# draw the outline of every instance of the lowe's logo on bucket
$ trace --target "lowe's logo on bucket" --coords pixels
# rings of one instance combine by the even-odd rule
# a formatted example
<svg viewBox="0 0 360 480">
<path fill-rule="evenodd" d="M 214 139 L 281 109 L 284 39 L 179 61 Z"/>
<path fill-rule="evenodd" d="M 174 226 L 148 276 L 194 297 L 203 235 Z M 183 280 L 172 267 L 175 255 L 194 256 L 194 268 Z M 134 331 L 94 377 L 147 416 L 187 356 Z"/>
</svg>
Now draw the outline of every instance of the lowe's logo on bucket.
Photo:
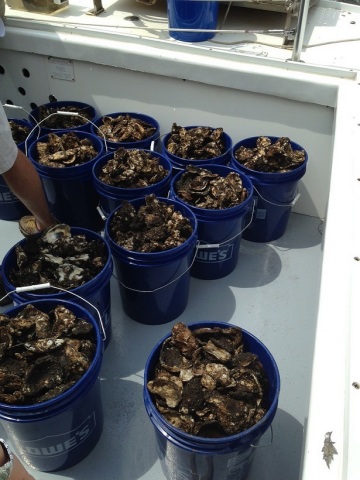
<svg viewBox="0 0 360 480">
<path fill-rule="evenodd" d="M 215 248 L 199 248 L 197 252 L 196 259 L 197 262 L 215 263 L 222 262 L 231 259 L 233 252 L 233 244 L 229 245 L 223 245 L 219 248 L 213 249 Z"/>
<path fill-rule="evenodd" d="M 23 449 L 30 455 L 37 457 L 52 457 L 61 455 L 77 447 L 88 438 L 96 426 L 95 412 L 94 412 L 86 418 L 79 426 L 69 432 L 66 432 L 56 435 L 44 437 L 40 439 L 27 442 L 23 441 Z M 31 444 L 31 446 L 26 443 Z"/>
</svg>

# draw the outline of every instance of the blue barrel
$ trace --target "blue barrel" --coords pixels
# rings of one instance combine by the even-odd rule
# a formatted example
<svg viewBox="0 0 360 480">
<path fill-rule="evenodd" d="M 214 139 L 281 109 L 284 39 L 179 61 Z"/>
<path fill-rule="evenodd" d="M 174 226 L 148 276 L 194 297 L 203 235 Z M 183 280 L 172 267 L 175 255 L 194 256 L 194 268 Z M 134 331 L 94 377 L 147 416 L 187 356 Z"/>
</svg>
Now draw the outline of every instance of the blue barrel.
<svg viewBox="0 0 360 480">
<path fill-rule="evenodd" d="M 189 166 L 201 167 L 206 164 L 211 164 L 226 165 L 230 162 L 231 158 L 232 146 L 232 139 L 227 133 L 223 132 L 222 137 L 225 146 L 224 151 L 220 156 L 211 158 L 197 159 L 183 158 L 173 154 L 167 148 L 172 132 L 169 132 L 163 137 L 161 142 L 162 152 L 170 161 L 173 167 L 173 175 L 184 169 Z M 186 131 L 198 127 L 194 126 L 188 126 L 183 127 Z"/>
<path fill-rule="evenodd" d="M 215 36 L 215 32 L 210 31 L 208 32 L 201 30 L 217 30 L 219 1 L 193 0 L 167 0 L 167 9 L 169 28 L 170 28 L 169 35 L 174 39 L 186 42 L 200 42 L 208 40 Z M 195 30 L 189 32 L 178 30 L 184 29 Z"/>
<path fill-rule="evenodd" d="M 166 197 L 168 193 L 172 176 L 172 164 L 164 156 L 156 152 L 145 150 L 142 151 L 151 153 L 151 157 L 158 158 L 159 163 L 168 173 L 165 178 L 158 182 L 141 188 L 127 188 L 115 186 L 107 184 L 99 179 L 99 176 L 104 165 L 110 160 L 114 158 L 114 150 L 104 155 L 96 161 L 93 167 L 93 179 L 95 188 L 99 196 L 99 200 L 100 206 L 105 215 L 107 216 L 115 209 L 120 206 L 123 201 L 143 197 L 147 195 L 153 194 Z"/>
<path fill-rule="evenodd" d="M 73 302 L 50 298 L 49 299 L 28 302 L 10 309 L 5 314 L 13 318 L 30 303 L 40 311 L 48 313 L 58 305 L 64 306 L 77 316 L 89 322 L 93 325 L 96 337 L 96 351 L 90 367 L 76 383 L 63 393 L 47 401 L 31 405 L 16 405 L 0 403 L 0 421 L 7 435 L 26 464 L 40 471 L 49 472 L 66 469 L 78 463 L 90 453 L 97 443 L 101 435 L 103 426 L 103 412 L 99 374 L 102 365 L 103 355 L 103 341 L 101 332 L 97 323 L 91 313 L 86 309 Z"/>
<path fill-rule="evenodd" d="M 93 184 L 92 171 L 93 166 L 96 161 L 103 153 L 104 149 L 104 145 L 97 136 L 85 131 L 74 131 L 73 133 L 80 139 L 89 139 L 94 145 L 97 155 L 92 159 L 80 165 L 74 166 L 67 166 L 62 168 L 43 165 L 38 162 L 37 142 L 48 142 L 48 134 L 41 137 L 32 143 L 29 150 L 29 156 L 38 172 L 42 182 L 52 215 L 61 222 L 72 226 L 86 228 L 97 231 L 100 231 L 102 227 L 102 221 L 97 209 L 99 201 L 99 197 Z M 57 132 L 56 134 L 60 137 L 67 132 Z"/>
<path fill-rule="evenodd" d="M 197 221 L 190 209 L 176 201 L 161 197 L 157 200 L 174 206 L 176 210 L 189 219 L 193 230 L 192 234 L 182 245 L 165 251 L 150 253 L 145 253 L 127 250 L 116 243 L 111 237 L 110 226 L 116 210 L 111 213 L 105 224 L 105 236 L 111 248 L 124 311 L 130 318 L 140 323 L 151 325 L 155 325 L 167 323 L 175 319 L 183 313 L 187 305 L 190 285 L 190 267 L 193 261 L 197 239 Z M 137 209 L 145 203 L 145 198 L 140 198 L 129 201 Z"/>
<path fill-rule="evenodd" d="M 68 100 L 70 101 L 57 101 L 44 104 L 33 109 L 29 115 L 29 122 L 33 127 L 38 124 L 41 129 L 41 135 L 52 133 L 65 130 L 70 131 L 85 131 L 90 132 L 91 124 L 95 119 L 97 115 L 97 112 L 95 108 L 89 104 L 82 102 Z M 78 126 L 69 128 L 62 126 L 61 121 L 67 118 L 62 114 L 56 116 L 54 111 L 56 110 L 66 112 L 66 108 L 72 108 L 79 112 Z M 52 112 L 46 120 L 41 120 L 41 116 L 40 112 L 41 108 L 45 108 Z M 54 127 L 47 126 L 48 122 L 53 123 Z M 56 122 L 60 122 L 58 127 Z"/>
<path fill-rule="evenodd" d="M 242 329 L 244 351 L 253 353 L 257 355 L 265 370 L 269 383 L 267 395 L 268 411 L 254 426 L 240 433 L 222 438 L 207 438 L 188 434 L 167 422 L 158 410 L 147 387 L 148 382 L 154 378 L 154 370 L 159 358 L 162 345 L 170 334 L 161 339 L 152 350 L 147 360 L 144 372 L 144 386 L 143 393 L 145 408 L 154 429 L 160 463 L 164 474 L 167 479 L 177 478 L 207 480 L 205 479 L 227 480 L 231 478 L 238 480 L 245 480 L 261 437 L 270 426 L 277 411 L 278 401 L 280 390 L 280 377 L 277 365 L 274 358 L 268 349 L 260 340 L 250 333 Z M 237 327 L 224 322 L 200 322 L 187 325 L 190 329 L 218 327 L 222 328 Z"/>
<path fill-rule="evenodd" d="M 150 150 L 153 142 L 156 144 L 160 136 L 160 126 L 157 120 L 151 116 L 140 113 L 130 112 L 113 112 L 97 118 L 91 128 L 91 132 L 99 137 L 104 144 L 106 144 L 108 150 L 117 150 L 119 147 L 130 148 L 146 149 Z M 145 138 L 138 140 L 133 138 L 122 141 L 112 141 L 108 140 L 108 136 L 106 134 L 102 134 L 98 128 L 104 124 L 103 119 L 105 117 L 116 118 L 120 116 L 128 116 L 132 119 L 138 120 L 142 122 L 146 122 L 149 126 L 154 128 L 154 133 Z"/>
<path fill-rule="evenodd" d="M 201 167 L 219 175 L 225 177 L 232 172 L 238 173 L 242 179 L 243 185 L 248 190 L 248 196 L 245 201 L 236 206 L 224 209 L 206 209 L 196 207 L 186 202 L 177 195 L 176 190 L 176 184 L 180 179 L 184 171 L 180 171 L 173 179 L 171 183 L 170 193 L 170 197 L 188 206 L 195 215 L 198 222 L 198 235 L 199 243 L 196 258 L 191 269 L 191 276 L 201 279 L 208 280 L 212 280 L 225 277 L 231 273 L 237 267 L 241 239 L 247 225 L 245 221 L 247 214 L 253 207 L 253 188 L 252 183 L 248 177 L 232 168 L 222 165 L 209 164 Z"/>
<path fill-rule="evenodd" d="M 269 242 L 278 239 L 285 233 L 291 212 L 293 203 L 298 193 L 298 182 L 305 175 L 308 159 L 307 153 L 300 145 L 294 142 L 290 142 L 292 149 L 305 151 L 305 161 L 297 168 L 288 172 L 278 173 L 273 173 L 256 171 L 245 167 L 238 162 L 234 154 L 242 146 L 248 148 L 255 148 L 258 137 L 251 137 L 237 142 L 234 146 L 232 151 L 231 166 L 238 171 L 247 175 L 252 181 L 254 188 L 254 193 L 255 209 L 253 214 L 251 223 L 244 233 L 243 237 L 247 240 L 257 242 Z M 276 142 L 280 138 L 268 136 L 272 143 Z"/>
<path fill-rule="evenodd" d="M 16 286 L 11 283 L 9 276 L 10 272 L 16 267 L 16 249 L 25 245 L 26 239 L 22 240 L 13 246 L 5 255 L 2 264 L 2 274 L 5 290 L 10 293 L 10 297 L 16 305 L 40 299 L 45 300 L 50 297 L 54 299 L 74 301 L 79 303 L 91 313 L 101 326 L 98 312 L 100 313 L 101 319 L 105 332 L 105 348 L 109 344 L 112 334 L 111 309 L 111 301 L 110 282 L 113 271 L 113 262 L 109 246 L 102 236 L 90 230 L 74 227 L 70 229 L 72 235 L 84 235 L 87 240 L 97 240 L 103 243 L 107 254 L 107 259 L 105 264 L 101 271 L 92 279 L 80 286 L 70 290 L 68 292 L 46 293 L 40 290 L 32 292 L 15 292 Z"/>
</svg>

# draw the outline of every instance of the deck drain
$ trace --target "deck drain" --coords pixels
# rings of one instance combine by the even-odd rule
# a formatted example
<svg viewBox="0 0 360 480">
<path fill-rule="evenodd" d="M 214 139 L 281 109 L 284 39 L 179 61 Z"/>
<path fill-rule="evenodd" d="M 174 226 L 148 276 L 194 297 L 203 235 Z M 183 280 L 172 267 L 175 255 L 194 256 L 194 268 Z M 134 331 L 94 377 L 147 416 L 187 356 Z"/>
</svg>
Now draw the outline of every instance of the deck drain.
<svg viewBox="0 0 360 480">
<path fill-rule="evenodd" d="M 132 22 L 138 21 L 141 19 L 137 16 L 135 15 L 131 15 L 126 17 L 125 16 L 124 20 L 129 21 L 134 21 Z"/>
</svg>

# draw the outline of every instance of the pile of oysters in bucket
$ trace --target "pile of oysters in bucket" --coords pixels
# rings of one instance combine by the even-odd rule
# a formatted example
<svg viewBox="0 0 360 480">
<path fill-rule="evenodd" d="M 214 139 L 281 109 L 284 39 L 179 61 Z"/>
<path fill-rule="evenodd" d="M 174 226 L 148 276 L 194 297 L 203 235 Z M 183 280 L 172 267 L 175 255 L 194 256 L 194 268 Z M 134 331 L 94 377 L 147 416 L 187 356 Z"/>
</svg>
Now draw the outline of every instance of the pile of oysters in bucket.
<svg viewBox="0 0 360 480">
<path fill-rule="evenodd" d="M 10 317 L 6 314 L 0 314 L 0 402 L 15 405 L 31 405 L 49 400 L 59 395 L 67 390 L 83 376 L 90 366 L 96 350 L 96 341 L 93 326 L 90 322 L 78 317 L 63 305 L 56 305 L 48 314 L 30 304 L 28 304 L 15 315 Z"/>
<path fill-rule="evenodd" d="M 48 283 L 55 287 L 66 289 L 73 289 L 82 285 L 98 275 L 104 267 L 108 258 L 105 242 L 100 239 L 89 239 L 83 234 L 72 234 L 70 227 L 65 224 L 58 224 L 46 230 L 38 236 L 27 237 L 15 247 L 16 264 L 9 270 L 9 280 L 16 287 Z"/>
<path fill-rule="evenodd" d="M 152 379 L 147 383 L 147 387 L 159 412 L 170 424 L 189 434 L 209 438 L 220 438 L 236 434 L 248 429 L 261 420 L 268 410 L 266 395 L 268 388 L 268 380 L 263 366 L 255 354 L 244 351 L 241 329 L 232 327 L 227 328 L 217 327 L 201 327 L 191 330 L 181 322 L 173 326 L 171 335 L 162 344 L 159 358 L 154 370 Z"/>
<path fill-rule="evenodd" d="M 156 134 L 156 128 L 149 123 L 139 118 L 134 117 L 128 114 L 119 115 L 112 117 L 108 115 L 102 116 L 102 124 L 98 127 L 99 131 L 96 133 L 99 137 L 108 141 L 117 143 L 122 142 L 133 142 L 145 140 Z"/>
</svg>

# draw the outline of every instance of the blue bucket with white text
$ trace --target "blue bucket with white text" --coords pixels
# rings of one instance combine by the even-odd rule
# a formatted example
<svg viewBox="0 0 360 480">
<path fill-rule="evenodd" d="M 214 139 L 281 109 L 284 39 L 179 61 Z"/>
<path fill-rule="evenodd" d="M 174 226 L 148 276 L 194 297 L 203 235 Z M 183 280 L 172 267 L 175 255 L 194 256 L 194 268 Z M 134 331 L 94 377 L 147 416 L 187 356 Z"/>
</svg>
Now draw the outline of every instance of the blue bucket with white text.
<svg viewBox="0 0 360 480">
<path fill-rule="evenodd" d="M 292 209 L 292 207 L 297 198 L 298 192 L 298 182 L 304 175 L 306 171 L 308 156 L 305 150 L 305 162 L 295 169 L 287 172 L 279 173 L 260 172 L 244 167 L 234 156 L 235 152 L 242 146 L 246 148 L 255 148 L 258 137 L 251 137 L 237 142 L 234 146 L 232 151 L 231 166 L 238 171 L 248 176 L 251 180 L 254 187 L 254 198 L 255 206 L 251 223 L 244 233 L 243 237 L 247 240 L 257 242 L 269 242 L 278 239 L 285 233 Z M 290 142 L 291 146 L 293 150 L 304 150 L 300 145 L 294 142 Z M 268 136 L 273 144 L 279 137 L 274 137 Z"/>
<path fill-rule="evenodd" d="M 54 398 L 40 403 L 29 405 L 14 405 L 6 403 L 0 403 L 0 418 L 1 424 L 16 450 L 19 456 L 29 467 L 46 472 L 51 472 L 66 469 L 80 462 L 93 450 L 101 435 L 103 427 L 103 411 L 99 373 L 102 365 L 103 355 L 103 343 L 102 334 L 97 323 L 88 310 L 75 303 L 58 299 L 50 298 L 46 300 L 32 301 L 10 309 L 5 314 L 14 318 L 29 303 L 42 312 L 48 313 L 58 305 L 64 306 L 78 317 L 90 322 L 94 329 L 96 340 L 96 348 L 94 357 L 88 369 L 80 379 L 68 389 Z"/>
<path fill-rule="evenodd" d="M 189 480 L 227 480 L 231 479 L 242 480 L 246 478 L 261 437 L 271 425 L 277 410 L 280 387 L 280 377 L 278 368 L 274 358 L 268 349 L 260 340 L 250 333 L 241 328 L 244 345 L 244 351 L 253 353 L 257 355 L 265 370 L 269 383 L 267 394 L 268 411 L 254 426 L 238 434 L 220 438 L 210 438 L 192 435 L 188 434 L 166 421 L 157 408 L 147 387 L 148 382 L 154 378 L 154 371 L 160 355 L 162 344 L 171 335 L 169 334 L 162 338 L 155 346 L 149 355 L 144 371 L 144 385 L 143 394 L 145 409 L 154 428 L 158 454 L 163 473 L 168 480 L 179 478 Z M 190 330 L 201 328 L 209 329 L 213 327 L 228 328 L 239 328 L 227 323 L 214 321 L 208 322 L 189 323 Z"/>
<path fill-rule="evenodd" d="M 225 178 L 229 173 L 234 172 L 239 174 L 242 180 L 243 186 L 248 190 L 248 195 L 245 201 L 236 206 L 224 209 L 209 209 L 199 208 L 186 202 L 177 195 L 176 190 L 176 184 L 180 179 L 184 171 L 180 171 L 172 180 L 170 191 L 170 197 L 188 206 L 195 215 L 198 221 L 198 235 L 199 243 L 196 258 L 191 269 L 191 276 L 201 279 L 208 280 L 212 280 L 222 278 L 230 274 L 237 267 L 241 239 L 246 226 L 245 220 L 247 213 L 253 208 L 253 188 L 252 183 L 249 178 L 245 175 L 236 171 L 232 168 L 222 165 L 208 164 L 200 167 L 208 170 Z"/>
<path fill-rule="evenodd" d="M 23 239 L 12 247 L 5 255 L 2 264 L 2 275 L 5 289 L 9 294 L 15 305 L 37 300 L 45 300 L 49 298 L 77 302 L 85 308 L 92 314 L 99 324 L 100 328 L 104 328 L 106 337 L 105 342 L 105 349 L 110 341 L 112 334 L 111 309 L 111 299 L 110 282 L 113 271 L 113 262 L 111 252 L 108 244 L 102 236 L 93 231 L 81 228 L 71 227 L 71 235 L 84 235 L 87 240 L 98 240 L 103 246 L 106 253 L 106 262 L 101 271 L 95 277 L 81 285 L 66 292 L 61 291 L 46 293 L 40 290 L 16 293 L 16 286 L 11 283 L 9 275 L 12 269 L 16 267 L 16 250 L 18 246 L 23 246 L 28 239 Z M 101 318 L 100 323 L 99 313 Z"/>
<path fill-rule="evenodd" d="M 179 246 L 163 251 L 146 253 L 128 250 L 117 244 L 111 237 L 111 223 L 117 209 L 113 211 L 107 219 L 105 226 L 105 237 L 108 241 L 113 255 L 114 263 L 124 311 L 131 318 L 140 323 L 151 325 L 155 325 L 167 323 L 179 317 L 184 311 L 188 302 L 190 282 L 190 268 L 194 258 L 197 239 L 197 221 L 195 216 L 189 208 L 179 202 L 166 198 L 158 197 L 158 201 L 174 206 L 174 210 L 180 213 L 189 220 L 193 231 L 190 237 Z M 129 200 L 136 210 L 146 202 L 144 198 Z"/>
</svg>

